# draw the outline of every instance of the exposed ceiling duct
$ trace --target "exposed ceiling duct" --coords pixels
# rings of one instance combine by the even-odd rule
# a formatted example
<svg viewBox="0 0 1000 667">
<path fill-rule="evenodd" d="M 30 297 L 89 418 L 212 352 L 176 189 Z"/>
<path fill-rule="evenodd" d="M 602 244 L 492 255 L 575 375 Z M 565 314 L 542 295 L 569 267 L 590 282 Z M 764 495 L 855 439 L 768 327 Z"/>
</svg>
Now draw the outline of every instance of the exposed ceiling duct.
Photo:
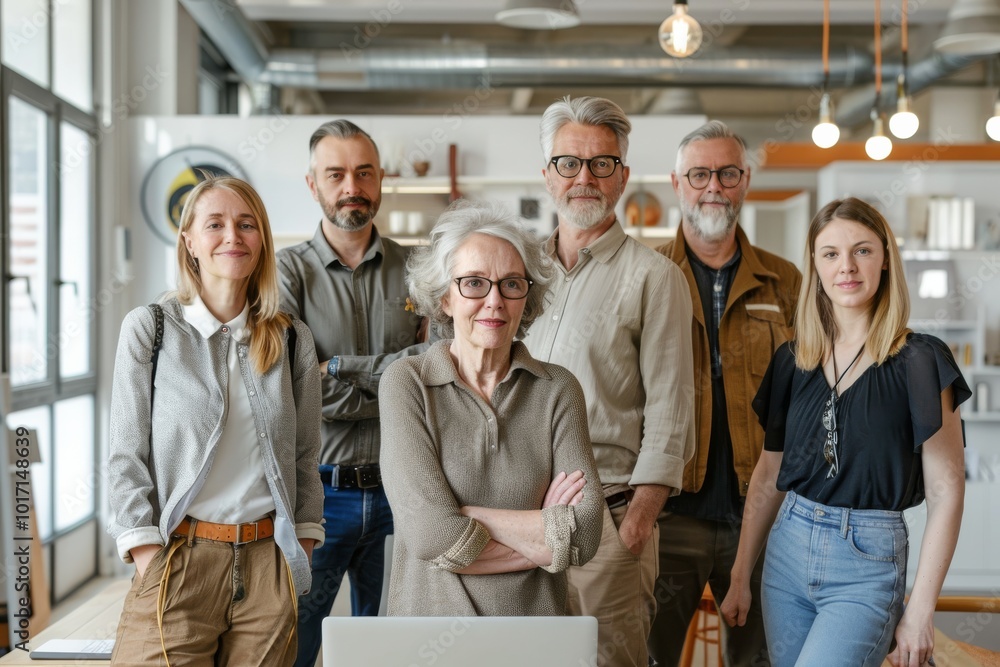
<svg viewBox="0 0 1000 667">
<path fill-rule="evenodd" d="M 722 49 L 704 52 L 696 58 L 681 60 L 664 55 L 656 45 L 644 45 L 636 49 L 606 46 L 505 46 L 457 42 L 427 46 L 402 47 L 372 46 L 354 53 L 337 50 L 275 50 L 261 79 L 273 84 L 346 91 L 436 88 L 474 89 L 485 84 L 497 88 L 555 85 L 619 87 L 630 86 L 757 86 L 805 88 L 821 85 L 823 77 L 820 59 L 815 52 L 741 49 Z M 831 86 L 851 86 L 871 80 L 873 61 L 868 54 L 850 51 L 831 57 Z"/>
<path fill-rule="evenodd" d="M 677 59 L 667 56 L 653 43 L 630 48 L 605 45 L 503 45 L 462 40 L 450 42 L 414 42 L 410 45 L 373 44 L 363 49 L 290 49 L 268 51 L 255 26 L 246 19 L 234 0 L 179 0 L 209 38 L 213 41 L 239 76 L 249 82 L 316 90 L 343 91 L 503 88 L 526 89 L 544 86 L 610 87 L 723 87 L 820 88 L 823 78 L 821 58 L 814 49 L 798 50 L 718 48 L 705 50 L 695 58 Z M 867 52 L 845 49 L 831 54 L 829 87 L 846 88 L 870 83 L 873 79 L 873 57 Z M 983 57 L 935 54 L 909 67 L 910 92 L 915 92 Z M 837 123 L 847 127 L 865 124 L 875 97 L 873 87 L 846 93 L 837 106 Z M 889 87 L 883 91 L 882 107 L 889 108 L 895 104 L 895 92 Z M 896 77 L 896 65 L 886 65 L 883 74 L 889 81 Z"/>
</svg>

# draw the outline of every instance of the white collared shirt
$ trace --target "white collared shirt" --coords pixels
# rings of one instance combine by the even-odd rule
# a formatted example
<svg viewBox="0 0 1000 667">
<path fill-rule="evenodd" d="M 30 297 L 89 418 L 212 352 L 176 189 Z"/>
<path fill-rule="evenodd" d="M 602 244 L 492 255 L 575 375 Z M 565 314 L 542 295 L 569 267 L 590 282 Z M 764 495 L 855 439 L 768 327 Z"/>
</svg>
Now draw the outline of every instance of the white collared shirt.
<svg viewBox="0 0 1000 667">
<path fill-rule="evenodd" d="M 206 462 L 209 467 L 202 486 L 187 510 L 188 515 L 200 520 L 222 523 L 241 523 L 255 520 L 273 511 L 275 504 L 266 480 L 249 397 L 241 373 L 241 362 L 250 373 L 250 360 L 247 346 L 251 334 L 246 327 L 249 309 L 249 303 L 236 318 L 225 324 L 218 321 L 197 295 L 191 304 L 183 306 L 184 318 L 206 339 L 220 331 L 231 337 L 233 342 L 228 347 L 227 365 L 229 370 L 228 387 L 221 388 L 228 391 L 227 409 L 220 421 L 222 432 L 215 450 Z"/>
</svg>

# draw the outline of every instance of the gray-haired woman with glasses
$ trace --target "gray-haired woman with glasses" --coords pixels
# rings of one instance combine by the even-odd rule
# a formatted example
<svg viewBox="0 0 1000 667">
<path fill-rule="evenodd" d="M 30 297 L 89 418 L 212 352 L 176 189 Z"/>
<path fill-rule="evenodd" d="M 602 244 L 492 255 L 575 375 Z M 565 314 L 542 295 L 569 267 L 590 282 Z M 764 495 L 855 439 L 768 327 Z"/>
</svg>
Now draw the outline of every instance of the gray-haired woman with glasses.
<svg viewBox="0 0 1000 667">
<path fill-rule="evenodd" d="M 523 343 L 514 340 L 542 311 L 551 269 L 539 246 L 508 212 L 495 205 L 460 202 L 442 215 L 431 234 L 431 245 L 413 254 L 408 263 L 410 292 L 417 311 L 454 332 L 454 339 L 440 341 L 425 353 L 393 363 L 381 378 L 382 476 L 396 526 L 389 595 L 390 615 L 563 615 L 566 593 L 565 568 L 587 562 L 596 552 L 601 536 L 603 497 L 589 438 L 584 397 L 580 385 L 566 369 L 532 359 Z"/>
<path fill-rule="evenodd" d="M 796 340 L 777 349 L 753 405 L 766 432 L 764 450 L 751 480 L 731 586 L 720 610 L 730 624 L 743 624 L 750 602 L 749 575 L 767 537 L 762 587 L 763 615 L 772 665 L 879 666 L 895 643 L 891 662 L 908 667 L 933 664 L 933 611 L 956 545 L 964 501 L 963 437 L 958 407 L 971 393 L 948 347 L 937 338 L 908 330 L 909 299 L 897 243 L 883 215 L 859 198 L 832 201 L 816 214 L 809 227 L 804 276 L 796 317 Z M 911 596 L 904 609 L 908 540 L 902 511 L 926 499 L 928 519 Z"/>
</svg>

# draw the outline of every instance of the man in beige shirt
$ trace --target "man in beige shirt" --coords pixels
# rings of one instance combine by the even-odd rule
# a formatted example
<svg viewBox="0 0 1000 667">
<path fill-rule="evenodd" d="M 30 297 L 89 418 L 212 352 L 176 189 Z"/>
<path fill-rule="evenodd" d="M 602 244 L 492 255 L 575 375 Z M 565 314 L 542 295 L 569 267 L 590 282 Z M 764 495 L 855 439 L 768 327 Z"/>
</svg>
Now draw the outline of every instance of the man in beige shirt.
<svg viewBox="0 0 1000 667">
<path fill-rule="evenodd" d="M 569 568 L 569 613 L 595 616 L 599 622 L 598 666 L 604 667 L 647 666 L 646 642 L 655 605 L 652 588 L 657 575 L 658 515 L 666 499 L 680 488 L 684 466 L 694 451 L 691 327 L 692 305 L 684 277 L 677 266 L 625 234 L 613 211 L 627 183 L 629 170 L 625 163 L 631 124 L 619 106 L 604 98 L 582 97 L 557 101 L 546 110 L 541 121 L 541 140 L 546 164 L 543 174 L 558 211 L 558 228 L 548 240 L 546 249 L 558 269 L 546 312 L 533 324 L 525 341 L 534 357 L 567 367 L 581 381 L 586 399 L 590 432 L 606 503 L 602 541 L 596 556 L 586 566 Z"/>
</svg>

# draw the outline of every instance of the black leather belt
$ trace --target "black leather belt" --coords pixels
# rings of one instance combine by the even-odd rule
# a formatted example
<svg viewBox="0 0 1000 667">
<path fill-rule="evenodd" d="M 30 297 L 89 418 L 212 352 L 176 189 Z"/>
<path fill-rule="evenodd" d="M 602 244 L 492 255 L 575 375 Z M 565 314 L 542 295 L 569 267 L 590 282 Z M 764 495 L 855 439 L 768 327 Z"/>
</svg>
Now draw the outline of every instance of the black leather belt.
<svg viewBox="0 0 1000 667">
<path fill-rule="evenodd" d="M 628 490 L 619 492 L 606 497 L 605 499 L 609 509 L 614 509 L 628 504 L 631 500 L 634 494 L 634 490 Z"/>
<path fill-rule="evenodd" d="M 382 483 L 379 464 L 368 464 L 366 465 L 334 465 L 332 471 L 320 470 L 320 476 L 323 483 L 333 488 L 348 489 L 364 489 L 377 487 Z"/>
</svg>

